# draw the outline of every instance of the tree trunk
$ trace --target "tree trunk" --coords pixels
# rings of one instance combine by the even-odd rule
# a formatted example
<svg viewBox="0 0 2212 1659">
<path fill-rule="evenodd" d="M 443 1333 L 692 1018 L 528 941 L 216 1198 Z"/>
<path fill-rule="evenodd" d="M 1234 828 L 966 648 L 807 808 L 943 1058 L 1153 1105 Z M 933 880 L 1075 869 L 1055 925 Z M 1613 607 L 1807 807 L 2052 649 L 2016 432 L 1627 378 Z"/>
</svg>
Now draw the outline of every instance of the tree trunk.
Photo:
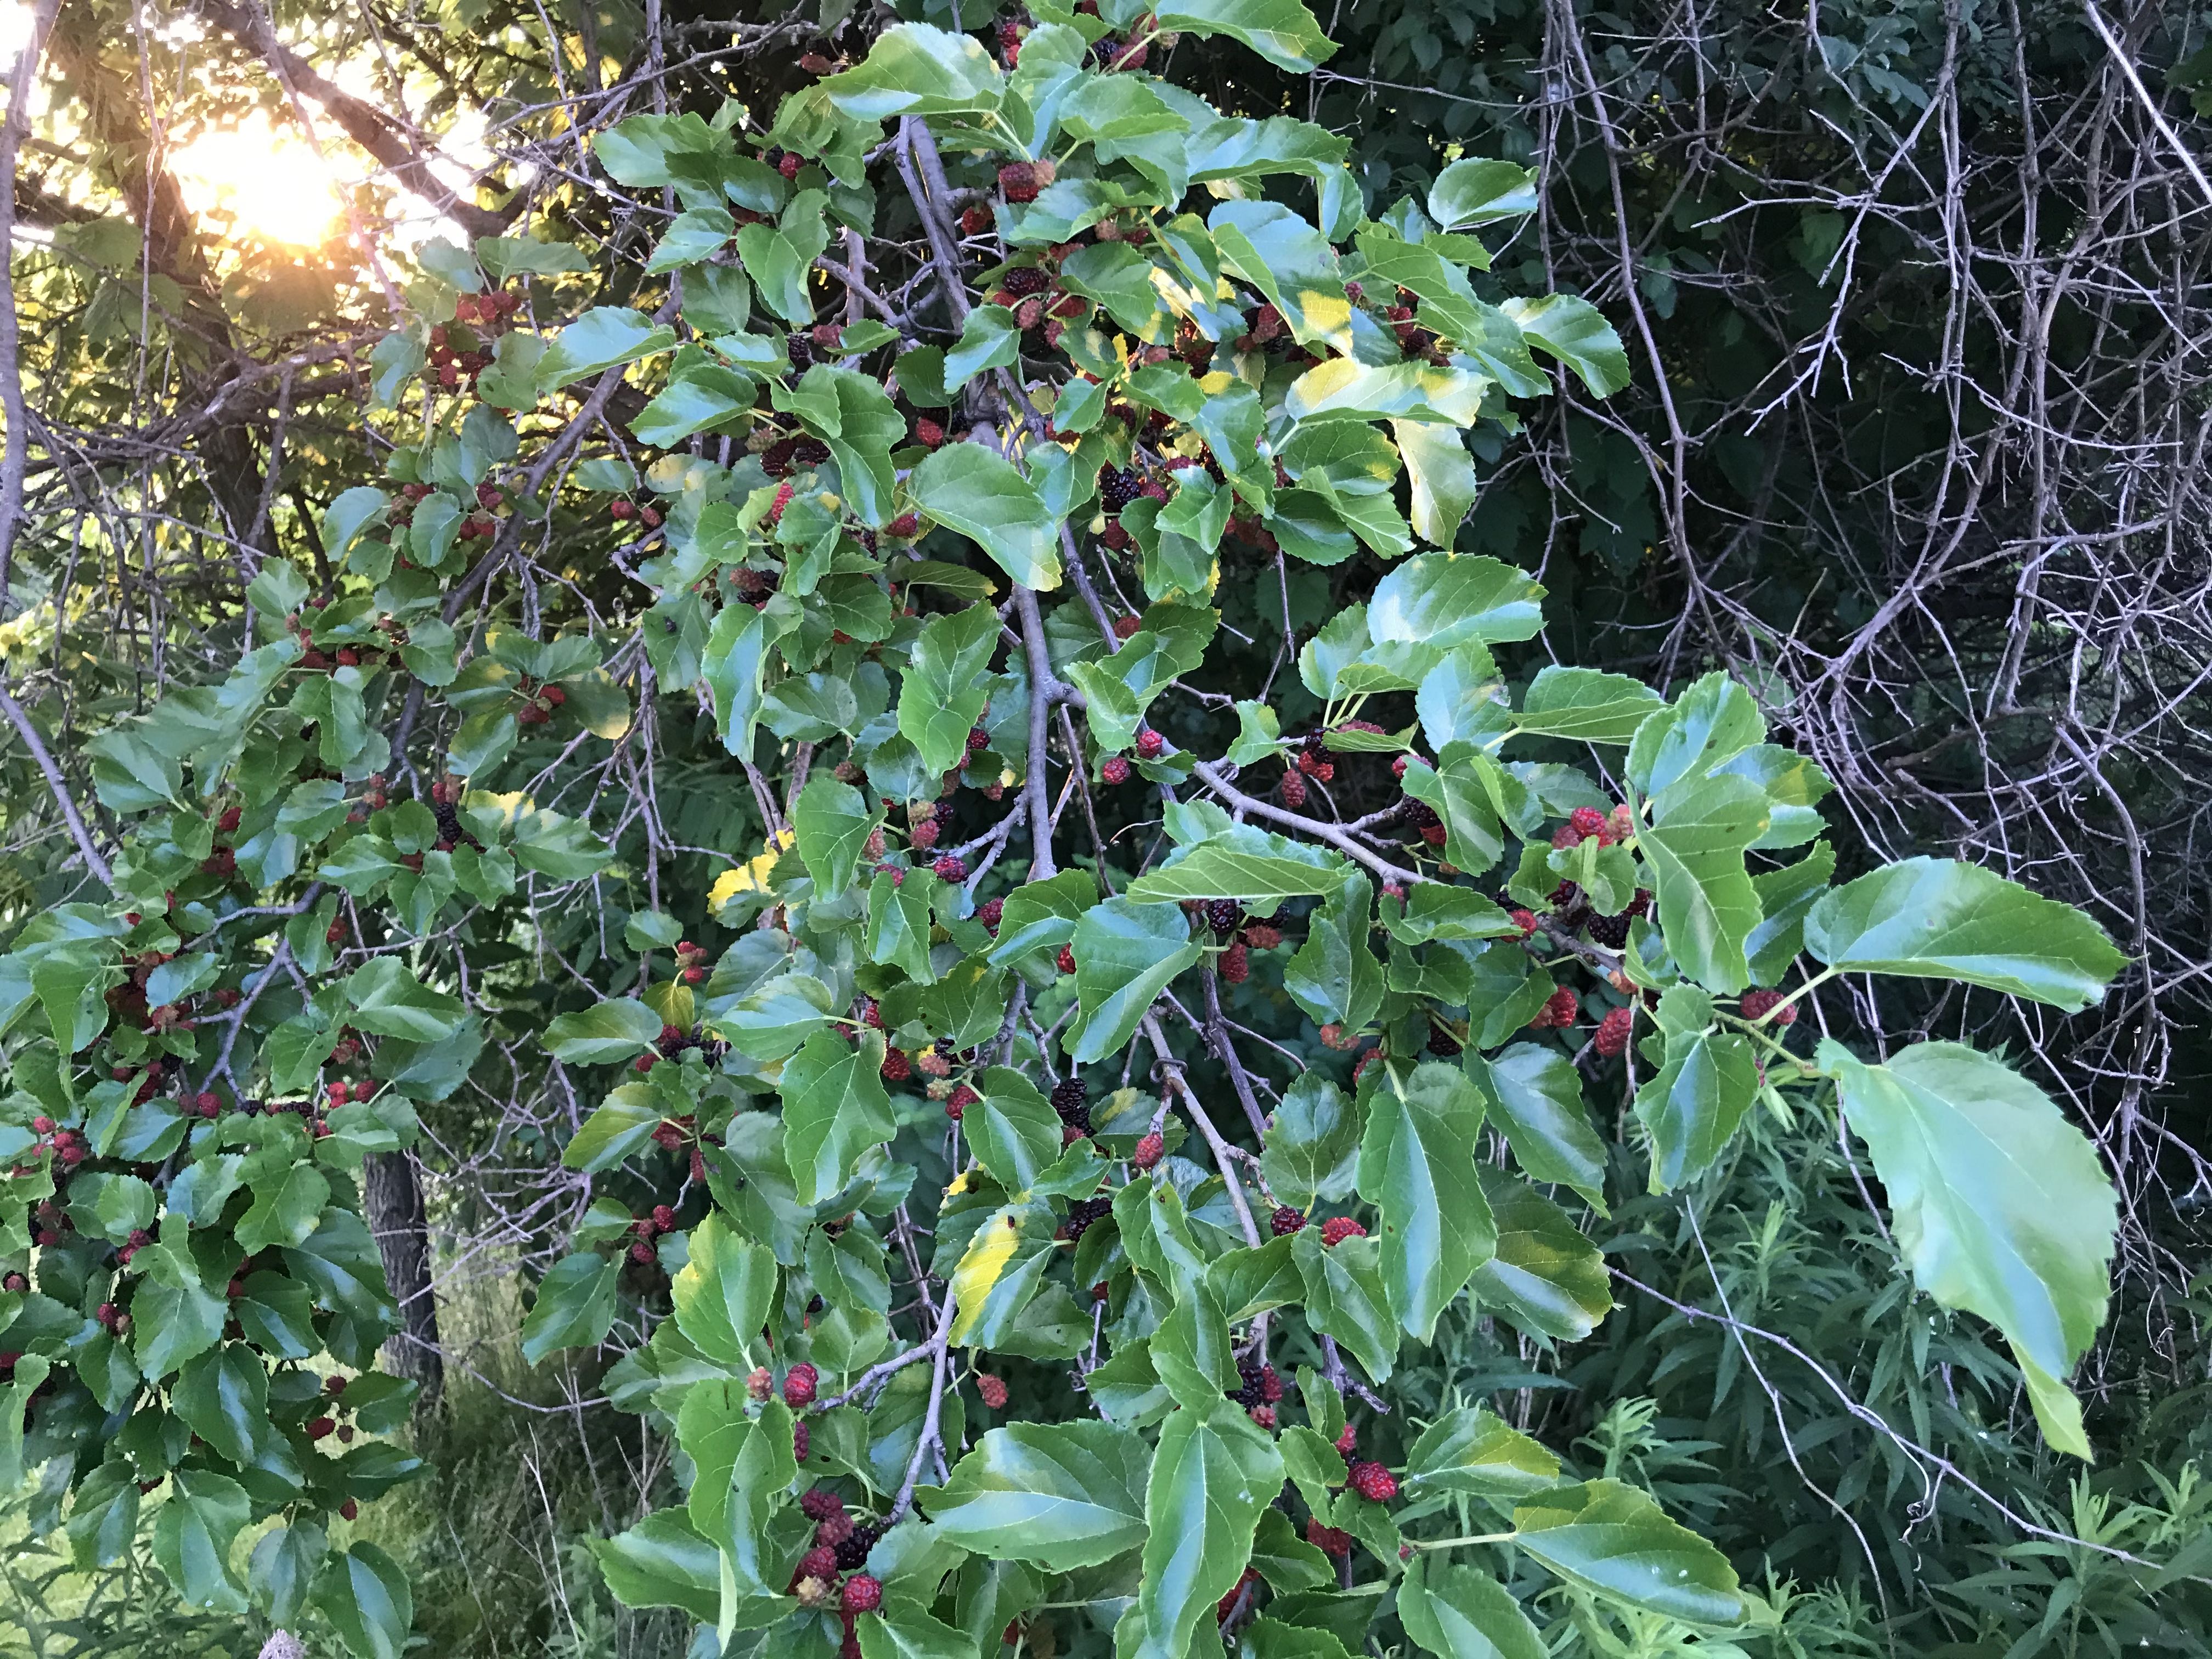
<svg viewBox="0 0 2212 1659">
<path fill-rule="evenodd" d="M 390 1288 L 398 1309 L 400 1328 L 384 1346 L 386 1368 L 421 1384 L 418 1410 L 433 1409 L 442 1389 L 444 1376 L 425 1206 L 416 1165 L 409 1154 L 394 1152 L 369 1156 L 364 1164 L 363 1202 L 367 1222 L 380 1250 Z"/>
</svg>

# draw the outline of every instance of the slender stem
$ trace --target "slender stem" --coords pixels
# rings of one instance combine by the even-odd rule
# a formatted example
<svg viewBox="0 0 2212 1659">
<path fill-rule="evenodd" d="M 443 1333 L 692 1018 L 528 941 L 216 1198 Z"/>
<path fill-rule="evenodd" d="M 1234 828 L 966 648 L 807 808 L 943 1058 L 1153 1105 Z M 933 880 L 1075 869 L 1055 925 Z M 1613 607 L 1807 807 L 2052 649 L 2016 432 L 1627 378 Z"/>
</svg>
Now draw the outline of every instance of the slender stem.
<svg viewBox="0 0 2212 1659">
<path fill-rule="evenodd" d="M 88 867 L 102 884 L 112 888 L 112 867 L 99 849 L 75 801 L 65 778 L 27 714 L 5 688 L 0 688 L 0 713 L 15 730 L 40 770 Z"/>
<path fill-rule="evenodd" d="M 1510 1532 L 1473 1535 L 1438 1540 L 1407 1540 L 1413 1549 L 1424 1551 L 1512 1542 L 1518 1534 Z"/>
<path fill-rule="evenodd" d="M 1156 1053 L 1170 1084 L 1213 1153 L 1232 1208 L 1249 1246 L 1257 1249 L 1262 1241 L 1242 1188 L 1241 1180 L 1231 1152 L 1183 1077 L 1182 1062 L 1175 1057 L 1168 1046 L 1156 1015 L 1147 1012 L 1141 1028 Z"/>
</svg>

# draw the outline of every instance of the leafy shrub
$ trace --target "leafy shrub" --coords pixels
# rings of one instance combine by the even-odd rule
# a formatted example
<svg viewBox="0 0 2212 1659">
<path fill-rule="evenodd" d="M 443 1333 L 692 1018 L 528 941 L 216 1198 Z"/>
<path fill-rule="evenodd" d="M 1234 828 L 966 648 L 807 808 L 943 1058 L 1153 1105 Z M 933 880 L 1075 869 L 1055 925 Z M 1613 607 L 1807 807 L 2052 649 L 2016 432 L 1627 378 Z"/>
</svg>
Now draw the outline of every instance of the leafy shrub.
<svg viewBox="0 0 2212 1659">
<path fill-rule="evenodd" d="M 1109 14 L 1044 9 L 1000 47 L 917 22 L 786 100 L 768 131 L 655 112 L 600 132 L 596 160 L 617 185 L 670 193 L 643 300 L 594 305 L 550 334 L 525 319 L 586 260 L 568 245 L 501 235 L 426 249 L 410 318 L 369 358 L 392 429 L 388 478 L 340 493 L 320 519 L 317 572 L 269 559 L 247 587 L 254 636 L 219 681 L 177 687 L 90 745 L 100 802 L 135 825 L 112 866 L 82 831 L 106 897 L 59 904 L 21 929 L 0 968 L 10 1069 L 0 1478 L 60 1468 L 79 1562 L 123 1561 L 155 1487 L 151 1554 L 187 1604 L 289 1625 L 313 1610 L 357 1654 L 398 1652 L 417 1599 L 396 1554 L 350 1527 L 423 1463 L 399 1438 L 417 1383 L 371 1367 L 399 1320 L 364 1212 L 364 1173 L 498 1079 L 595 1107 L 529 1128 L 592 1186 L 532 1294 L 523 1356 L 613 1347 L 605 1395 L 680 1449 L 681 1498 L 622 1528 L 595 1557 L 615 1599 L 696 1621 L 696 1651 L 953 1657 L 1014 1640 L 1180 1659 L 1212 1631 L 1267 1659 L 1406 1642 L 1441 1655 L 1540 1650 L 1529 1609 L 1619 1651 L 1703 1646 L 1723 1632 L 1849 1650 L 1865 1617 L 1848 1599 L 1757 1588 L 1670 1507 L 1725 1534 L 1730 1522 L 1649 1403 L 1618 1388 L 1574 1447 L 1540 1442 L 1432 1361 L 1502 1324 L 1534 1345 L 1589 1338 L 1615 1297 L 1588 1218 L 1698 1182 L 1734 1154 L 1753 1109 L 1856 1137 L 1917 1287 L 2003 1340 L 1958 1339 L 1991 1387 L 2016 1376 L 2051 1448 L 2090 1453 L 2070 1375 L 2105 1317 L 2115 1203 L 2092 1146 L 2021 1071 L 1937 1037 L 1868 1059 L 1823 1028 L 1841 975 L 1944 982 L 2079 1012 L 2123 962 L 2085 916 L 1968 863 L 1915 858 L 1835 885 L 1818 768 L 1776 743 L 1751 692 L 1715 672 L 1668 698 L 1625 676 L 1535 660 L 1545 592 L 1513 565 L 1449 550 L 1475 492 L 1469 435 L 1501 443 L 1556 369 L 1601 399 L 1626 381 L 1620 342 L 1589 302 L 1494 282 L 1480 231 L 1534 206 L 1522 170 L 1471 157 L 1372 213 L 1322 129 L 1228 116 L 1141 66 L 1167 30 L 1226 37 L 1296 72 L 1328 45 L 1298 5 Z M 712 796 L 760 838 L 704 895 L 663 903 L 656 727 L 694 702 L 702 727 L 670 783 L 720 745 Z M 1364 596 L 1300 627 L 1292 566 L 1356 573 Z M 1613 1152 L 1590 1123 L 1585 1082 L 1625 1101 Z M 643 893 L 609 836 L 642 815 Z M 574 1613 L 545 1639 L 586 1650 L 603 1627 Z M 738 934 L 719 956 L 685 937 L 708 917 Z M 633 372 L 654 395 L 602 425 Z M 962 239 L 995 260 L 971 295 Z"/>
</svg>

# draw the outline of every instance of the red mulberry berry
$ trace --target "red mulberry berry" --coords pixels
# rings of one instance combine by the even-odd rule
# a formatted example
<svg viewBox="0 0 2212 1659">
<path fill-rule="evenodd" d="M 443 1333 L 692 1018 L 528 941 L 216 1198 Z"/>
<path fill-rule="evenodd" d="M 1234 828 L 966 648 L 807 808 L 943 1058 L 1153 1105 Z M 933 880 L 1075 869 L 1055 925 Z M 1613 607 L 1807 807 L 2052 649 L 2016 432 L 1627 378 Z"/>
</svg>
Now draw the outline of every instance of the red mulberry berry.
<svg viewBox="0 0 2212 1659">
<path fill-rule="evenodd" d="M 975 206 L 963 210 L 959 222 L 963 235 L 974 236 L 981 234 L 990 228 L 993 222 L 991 214 L 984 208 Z"/>
<path fill-rule="evenodd" d="M 880 1069 L 880 1074 L 885 1082 L 902 1082 L 912 1077 L 912 1068 L 908 1056 L 902 1050 L 894 1047 L 888 1048 Z"/>
<path fill-rule="evenodd" d="M 992 1410 L 1003 1409 L 1007 1402 L 1008 1390 L 1005 1380 L 994 1375 L 980 1375 L 977 1380 L 978 1393 L 984 1406 Z"/>
<path fill-rule="evenodd" d="M 1107 784 L 1118 786 L 1127 781 L 1131 770 L 1128 760 L 1116 755 L 1105 760 L 1101 768 L 1100 777 Z"/>
<path fill-rule="evenodd" d="M 1147 760 L 1156 759 L 1164 750 L 1164 739 L 1160 732 L 1148 729 L 1139 734 L 1136 744 L 1138 753 L 1141 758 Z"/>
<path fill-rule="evenodd" d="M 979 906 L 975 912 L 975 919 L 994 933 L 999 929 L 1003 914 L 1003 899 L 994 898 Z"/>
<path fill-rule="evenodd" d="M 1263 1404 L 1249 1408 L 1248 1414 L 1255 1424 L 1264 1430 L 1272 1431 L 1277 1427 L 1278 1420 L 1276 1411 L 1273 1406 Z"/>
<path fill-rule="evenodd" d="M 925 448 L 933 450 L 943 444 L 945 435 L 942 425 L 933 419 L 925 416 L 915 419 L 913 430 L 915 441 Z"/>
<path fill-rule="evenodd" d="M 778 524 L 794 494 L 794 487 L 787 481 L 779 484 L 768 514 L 768 521 L 771 524 Z"/>
<path fill-rule="evenodd" d="M 1538 930 L 1540 923 L 1534 913 L 1525 908 L 1516 908 L 1510 912 L 1510 918 L 1520 930 L 1523 938 L 1534 936 Z"/>
<path fill-rule="evenodd" d="M 1334 1443 L 1339 1455 L 1348 1458 L 1356 1446 L 1357 1441 L 1356 1432 L 1352 1425 L 1347 1422 Z"/>
<path fill-rule="evenodd" d="M 359 1509 L 358 1501 L 349 1498 L 341 1505 L 338 1511 L 341 1518 L 349 1522 L 357 1518 Z"/>
<path fill-rule="evenodd" d="M 1607 828 L 1607 816 L 1594 807 L 1583 806 L 1575 808 L 1571 815 L 1568 825 L 1577 843 L 1584 839 L 1604 834 Z"/>
<path fill-rule="evenodd" d="M 1594 1041 L 1597 1053 L 1607 1057 L 1615 1057 L 1624 1053 L 1628 1046 L 1632 1032 L 1634 1012 L 1632 1007 L 1624 1006 L 1610 1011 L 1601 1023 Z"/>
<path fill-rule="evenodd" d="M 1340 1217 L 1331 1218 L 1323 1224 L 1321 1236 L 1325 1247 L 1334 1247 L 1348 1238 L 1367 1237 L 1367 1231 L 1364 1225 L 1352 1218 Z"/>
<path fill-rule="evenodd" d="M 1561 987 L 1554 991 L 1546 1005 L 1545 1017 L 1551 1025 L 1562 1028 L 1571 1026 L 1579 1016 L 1579 1003 L 1571 988 Z"/>
<path fill-rule="evenodd" d="M 1317 1518 L 1310 1517 L 1307 1524 L 1306 1537 L 1309 1543 L 1331 1557 L 1342 1558 L 1349 1555 L 1352 1544 L 1351 1534 L 1342 1529 L 1323 1526 Z"/>
<path fill-rule="evenodd" d="M 1010 204 L 1034 203 L 1040 192 L 1036 167 L 1032 163 L 1023 161 L 1008 164 L 999 170 L 998 179 L 1003 194 Z"/>
<path fill-rule="evenodd" d="M 835 1551 L 832 1547 L 817 1545 L 803 1554 L 795 1571 L 794 1579 L 813 1578 L 827 1582 L 836 1577 L 838 1571 Z"/>
<path fill-rule="evenodd" d="M 1133 613 L 1126 613 L 1114 619 L 1113 630 L 1117 638 L 1123 641 L 1132 638 L 1142 628 L 1141 619 Z"/>
<path fill-rule="evenodd" d="M 957 884 L 965 881 L 968 874 L 967 867 L 963 859 L 949 854 L 936 860 L 932 867 L 936 876 L 945 883 Z"/>
<path fill-rule="evenodd" d="M 1218 970 L 1223 981 L 1229 984 L 1242 984 L 1249 979 L 1249 949 L 1241 940 L 1232 944 L 1223 952 L 1218 963 Z"/>
<path fill-rule="evenodd" d="M 1271 1216 L 1270 1226 L 1273 1236 L 1282 1237 L 1294 1234 L 1303 1230 L 1307 1224 L 1307 1217 L 1304 1212 L 1293 1206 L 1285 1205 L 1277 1206 Z"/>
<path fill-rule="evenodd" d="M 1157 1133 L 1148 1133 L 1139 1139 L 1132 1155 L 1132 1162 L 1139 1170 L 1148 1170 L 1153 1168 L 1161 1161 L 1165 1151 L 1164 1137 Z"/>
<path fill-rule="evenodd" d="M 648 1265 L 655 1260 L 654 1252 L 649 1244 L 641 1242 L 632 1245 L 629 1253 L 632 1261 L 640 1265 Z"/>
<path fill-rule="evenodd" d="M 1798 1012 L 1795 1004 L 1783 1007 L 1778 1014 L 1772 1012 L 1784 1001 L 1779 991 L 1766 989 L 1753 989 L 1744 992 L 1740 1001 L 1740 1013 L 1744 1019 L 1753 1021 L 1766 1019 L 1771 1013 L 1777 1026 L 1793 1024 Z"/>
<path fill-rule="evenodd" d="M 855 1531 L 855 1524 L 840 1506 L 836 1512 L 823 1518 L 817 1526 L 815 1536 L 817 1545 L 835 1547 L 853 1536 Z"/>
<path fill-rule="evenodd" d="M 1370 1461 L 1355 1462 L 1349 1468 L 1348 1484 L 1362 1498 L 1374 1503 L 1384 1503 L 1396 1498 L 1399 1489 L 1397 1479 L 1382 1464 Z"/>
<path fill-rule="evenodd" d="M 1304 778 L 1296 769 L 1285 767 L 1279 787 L 1279 793 L 1284 805 L 1293 809 L 1302 808 L 1306 803 L 1308 797 L 1307 787 Z"/>
<path fill-rule="evenodd" d="M 1064 946 L 1060 949 L 1056 960 L 1056 968 L 1060 974 L 1071 974 L 1076 972 L 1076 963 L 1070 946 Z"/>
<path fill-rule="evenodd" d="M 783 1396 L 787 1405 L 795 1409 L 806 1406 L 815 1399 L 818 1382 L 818 1371 L 811 1364 L 802 1363 L 793 1367 L 787 1374 L 782 1387 Z"/>
<path fill-rule="evenodd" d="M 842 1604 L 846 1611 L 854 1613 L 874 1611 L 881 1606 L 882 1589 L 879 1581 L 866 1574 L 855 1574 L 846 1581 L 842 1589 Z"/>
<path fill-rule="evenodd" d="M 811 1438 L 809 1426 L 804 1420 L 794 1424 L 793 1433 L 793 1453 L 795 1460 L 804 1462 L 809 1455 Z"/>
<path fill-rule="evenodd" d="M 330 1435 L 337 1427 L 335 1420 L 328 1417 L 320 1417 L 309 1421 L 306 1425 L 305 1432 L 310 1440 L 317 1440 Z"/>
<path fill-rule="evenodd" d="M 845 1515 L 842 1500 L 834 1492 L 825 1487 L 811 1487 L 800 1498 L 799 1506 L 802 1513 L 808 1518 L 818 1522 Z"/>
</svg>

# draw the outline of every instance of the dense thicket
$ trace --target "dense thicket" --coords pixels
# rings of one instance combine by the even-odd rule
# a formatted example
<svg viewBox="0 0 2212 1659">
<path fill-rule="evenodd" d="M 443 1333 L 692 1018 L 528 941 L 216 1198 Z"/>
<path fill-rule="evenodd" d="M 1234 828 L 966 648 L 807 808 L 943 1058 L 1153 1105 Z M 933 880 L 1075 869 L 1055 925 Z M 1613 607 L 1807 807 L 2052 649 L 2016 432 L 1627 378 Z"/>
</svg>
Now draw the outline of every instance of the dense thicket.
<svg viewBox="0 0 2212 1659">
<path fill-rule="evenodd" d="M 1495 637 L 1504 679 L 1519 690 L 1547 661 L 1614 670 L 1673 695 L 1724 668 L 1754 690 L 1775 738 L 1816 760 L 1837 787 L 1824 809 L 1844 878 L 1911 853 L 1958 857 L 2085 906 L 2130 954 L 2100 1012 L 2061 1024 L 2037 1008 L 1957 983 L 1843 979 L 1810 1002 L 1822 1029 L 1870 1054 L 1967 1035 L 2008 1056 L 2066 1104 L 2100 1146 L 2124 1198 L 2113 1316 L 2077 1382 L 2098 1462 L 2088 1468 L 2045 1449 L 2002 1344 L 1935 1309 L 1902 1272 L 1881 1185 L 1830 1117 L 1755 1110 L 1728 1156 L 1678 1192 L 1639 1197 L 1646 1155 L 1618 1078 L 1585 1051 L 1612 1210 L 1584 1218 L 1617 1276 L 1606 1322 L 1579 1341 L 1523 1332 L 1464 1303 L 1391 1383 L 1414 1425 L 1486 1402 L 1578 1474 L 1653 1492 L 1726 1551 L 1783 1619 L 1738 1639 L 1775 1653 L 2203 1650 L 2212 1533 L 2194 1461 L 2204 1449 L 2203 680 L 2212 665 L 2203 377 L 2205 125 L 2192 104 L 2212 13 L 2176 7 L 1350 5 L 1320 18 L 1340 49 L 1310 75 L 1190 33 L 1148 66 L 1237 115 L 1290 113 L 1340 133 L 1370 211 L 1418 199 L 1451 159 L 1499 156 L 1534 169 L 1535 210 L 1492 230 L 1484 299 L 1583 294 L 1619 329 L 1629 383 L 1608 399 L 1585 376 L 1470 434 L 1480 492 L 1452 545 L 1531 572 L 1548 590 L 1548 633 Z M 269 637 L 272 569 L 332 592 L 348 551 L 325 540 L 346 491 L 397 474 L 393 320 L 449 305 L 460 268 L 386 221 L 435 212 L 466 238 L 530 234 L 576 254 L 517 256 L 522 321 L 551 329 L 592 305 L 678 316 L 666 275 L 650 268 L 675 187 L 624 185 L 592 140 L 627 117 L 749 110 L 751 131 L 826 69 L 859 61 L 890 15 L 378 5 L 342 16 L 209 2 L 188 15 L 65 3 L 50 17 L 39 117 L 11 133 L 21 404 L 6 410 L 9 467 L 26 469 L 22 520 L 1 524 L 11 930 L 94 891 L 87 878 L 117 856 L 134 756 L 94 740 Z M 672 1442 L 608 1403 L 636 1404 L 605 1358 L 525 1365 L 517 1329 L 535 1285 L 605 1226 L 559 1161 L 599 1100 L 538 1036 L 551 1019 L 667 976 L 678 938 L 714 940 L 717 875 L 758 853 L 800 792 L 808 763 L 763 778 L 734 769 L 686 672 L 708 618 L 672 611 L 672 658 L 648 634 L 607 657 L 634 718 L 507 732 L 438 726 L 437 697 L 396 696 L 379 718 L 397 739 L 393 795 L 433 800 L 406 741 L 481 744 L 471 782 L 526 791 L 611 841 L 611 872 L 542 824 L 544 896 L 529 892 L 496 933 L 454 924 L 480 1046 L 443 1086 L 417 1090 L 425 1136 L 410 1154 L 363 1134 L 360 1182 L 403 1326 L 385 1367 L 424 1385 L 410 1441 L 438 1472 L 398 1488 L 363 1523 L 415 1575 L 418 1624 L 438 1652 L 678 1652 L 691 1624 L 611 1592 L 583 1543 L 682 1498 Z M 501 510 L 484 620 L 532 640 L 633 627 L 637 523 L 609 503 L 649 495 L 625 467 L 657 374 L 581 386 L 557 415 L 525 416 L 522 495 L 545 491 L 548 516 Z M 1218 755 L 1237 734 L 1231 699 L 1267 695 L 1283 732 L 1310 728 L 1330 702 L 1279 656 L 1372 592 L 1386 566 L 1281 564 L 1232 537 L 1195 694 L 1152 712 L 1175 750 Z M 173 161 L 196 131 L 254 109 L 374 161 L 339 235 L 307 253 L 195 214 Z M 16 1606 L 76 1617 L 52 1651 L 228 1650 L 247 1620 L 149 1622 L 140 1556 L 87 1575 L 57 1534 L 17 1547 Z M 877 314 L 908 341 L 960 338 L 901 177 L 912 153 L 878 155 L 889 184 L 822 256 L 872 280 L 823 289 L 849 327 Z M 1280 1044 L 1273 1085 L 1351 1067 L 1255 956 L 1229 1016 Z M 1601 1624 L 1559 1605 L 1551 1636 L 1572 1651 L 1726 1650 L 1658 1620 Z M 1157 809 L 1097 789 L 1094 829 L 1133 863 L 1164 852 Z M 1346 762 L 1332 806 L 1344 821 L 1391 806 L 1395 782 L 1380 763 Z M 1234 1116 L 1238 1085 L 1206 1044 L 1182 1043 L 1196 1091 Z M 651 1268 L 628 1281 L 617 1350 L 665 1306 Z M 952 209 L 987 204 L 994 169 L 949 155 Z M 896 1145 L 942 1187 L 953 1169 L 913 1124 Z M 1012 1411 L 1042 1409 L 1049 1366 L 1015 1367 Z M 647 1212 L 659 1194 L 617 1172 L 595 1194 Z M 1003 821 L 964 793 L 948 842 Z M 1012 755 L 1020 708 L 994 705 L 989 752 Z M 904 14 L 950 29 L 997 21 L 933 3 Z M 389 942 L 369 907 L 343 919 L 373 953 Z M 33 1534 L 52 1523 L 64 1475 L 26 1510 Z M 742 439 L 671 445 L 745 465 Z M 949 400 L 962 420 L 989 418 L 987 398 Z"/>
</svg>

